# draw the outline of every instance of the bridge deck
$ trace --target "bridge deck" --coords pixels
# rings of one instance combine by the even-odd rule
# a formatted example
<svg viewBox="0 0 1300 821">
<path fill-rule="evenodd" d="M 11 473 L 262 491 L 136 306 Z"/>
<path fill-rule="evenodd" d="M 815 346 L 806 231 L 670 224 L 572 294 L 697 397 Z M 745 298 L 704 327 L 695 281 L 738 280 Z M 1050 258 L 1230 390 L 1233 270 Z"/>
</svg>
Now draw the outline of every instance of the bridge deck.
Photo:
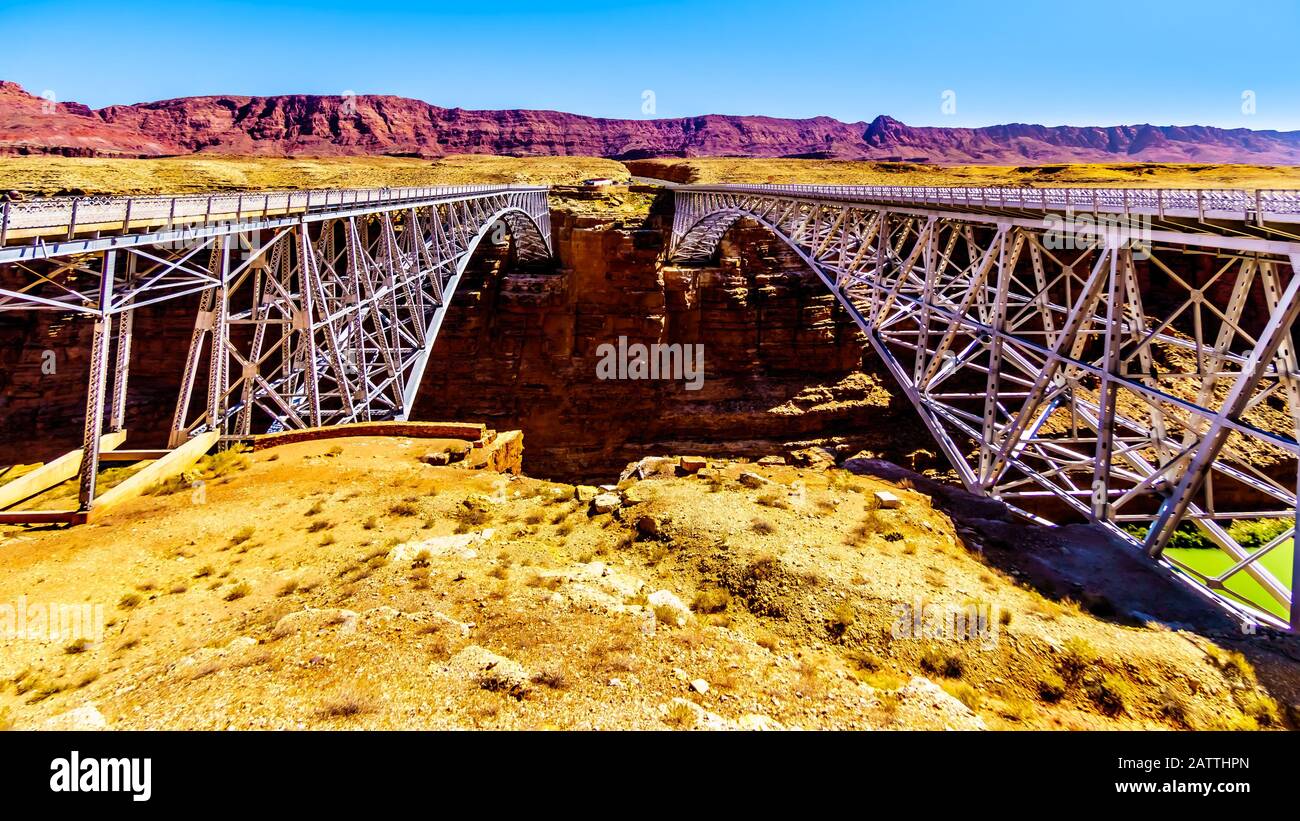
<svg viewBox="0 0 1300 821">
<path fill-rule="evenodd" d="M 73 237 L 82 234 L 144 232 L 177 226 L 194 227 L 305 214 L 327 214 L 359 208 L 389 209 L 444 198 L 491 194 L 506 191 L 543 191 L 546 187 L 499 185 L 469 185 L 378 189 L 336 189 L 172 196 L 51 198 L 5 203 L 0 211 L 0 248 L 13 241 L 41 237 Z"/>
<path fill-rule="evenodd" d="M 782 195 L 855 202 L 938 207 L 956 207 L 966 210 L 1003 210 L 1037 212 L 1080 212 L 1123 215 L 1140 215 L 1169 219 L 1213 220 L 1253 223 L 1300 223 L 1300 190 L 1073 188 L 848 186 L 723 184 L 719 185 L 677 185 L 673 189 L 684 192 L 723 191 L 764 195 Z"/>
</svg>

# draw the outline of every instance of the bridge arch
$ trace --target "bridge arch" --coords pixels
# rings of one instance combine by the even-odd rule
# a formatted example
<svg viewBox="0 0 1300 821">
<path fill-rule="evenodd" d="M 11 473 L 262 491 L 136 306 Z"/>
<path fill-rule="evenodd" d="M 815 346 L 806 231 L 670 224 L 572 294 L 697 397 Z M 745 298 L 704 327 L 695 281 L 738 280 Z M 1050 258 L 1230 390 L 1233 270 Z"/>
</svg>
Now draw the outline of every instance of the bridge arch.
<svg viewBox="0 0 1300 821">
<path fill-rule="evenodd" d="M 1300 626 L 1300 610 L 1284 577 L 1295 574 L 1296 466 L 1300 459 L 1300 381 L 1292 329 L 1300 312 L 1300 244 L 1240 236 L 1251 226 L 1268 228 L 1263 212 L 1215 233 L 1196 227 L 1179 230 L 1175 210 L 1192 219 L 1211 206 L 1200 196 L 1118 191 L 1046 191 L 713 185 L 676 187 L 671 256 L 679 261 L 711 257 L 725 233 L 741 219 L 754 220 L 791 248 L 836 296 L 900 386 L 969 491 L 1003 500 L 1013 511 L 1049 524 L 1065 509 L 1142 548 L 1182 581 L 1190 581 L 1245 619 L 1295 630 Z M 1096 225 L 1109 213 L 1120 214 L 1117 234 L 1066 238 L 1065 251 L 1051 232 L 1079 204 Z M 1199 539 L 1224 561 L 1208 565 L 1178 549 L 1165 553 L 1176 530 Z M 1263 545 L 1242 545 L 1236 524 L 1270 523 Z M 1265 430 L 1250 410 L 1266 402 L 1289 421 Z M 1193 260 L 1209 251 L 1226 261 L 1214 271 L 1200 271 Z M 1134 220 L 1134 212 L 1161 216 L 1158 229 Z M 1250 192 L 1216 192 L 1226 201 L 1247 203 Z M 1208 307 L 1205 295 L 1216 282 L 1221 295 Z M 1152 294 L 1144 291 L 1163 271 L 1169 275 Z"/>
<path fill-rule="evenodd" d="M 461 279 L 483 241 L 498 241 L 494 235 L 498 225 L 504 225 L 513 243 L 517 259 L 521 261 L 538 261 L 551 256 L 549 228 L 549 216 L 536 216 L 523 208 L 513 205 L 499 210 L 484 219 L 467 244 L 465 252 L 457 261 L 454 272 L 442 286 L 443 304 L 437 311 L 426 332 L 423 352 L 408 378 L 403 393 L 403 407 L 399 419 L 407 419 L 411 413 L 439 332 Z"/>
</svg>

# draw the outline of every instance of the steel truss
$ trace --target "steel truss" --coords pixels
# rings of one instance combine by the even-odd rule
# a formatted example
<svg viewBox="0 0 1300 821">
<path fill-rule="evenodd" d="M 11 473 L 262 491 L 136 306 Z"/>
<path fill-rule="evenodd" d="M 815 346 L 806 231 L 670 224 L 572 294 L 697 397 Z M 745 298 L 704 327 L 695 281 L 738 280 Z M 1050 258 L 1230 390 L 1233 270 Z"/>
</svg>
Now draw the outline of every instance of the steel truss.
<svg viewBox="0 0 1300 821">
<path fill-rule="evenodd" d="M 227 441 L 266 431 L 408 417 L 438 332 L 462 274 L 479 242 L 512 243 L 517 260 L 541 260 L 551 255 L 547 188 L 476 185 L 472 187 L 160 198 L 146 201 L 102 200 L 81 207 L 69 200 L 14 204 L 4 212 L 11 239 L 26 229 L 33 240 L 0 248 L 0 312 L 43 310 L 78 314 L 95 323 L 84 428 L 80 505 L 87 511 L 94 499 L 101 433 L 124 427 L 133 317 L 138 308 L 198 293 L 199 303 L 171 426 L 171 448 L 199 433 L 216 431 Z"/>
<path fill-rule="evenodd" d="M 687 186 L 678 188 L 671 251 L 677 259 L 709 258 L 725 232 L 741 218 L 759 222 L 792 247 L 835 294 L 908 397 L 968 490 L 1003 500 L 1011 509 L 1040 523 L 1085 518 L 1128 540 L 1253 623 L 1294 630 L 1300 619 L 1286 576 L 1293 571 L 1300 391 L 1294 326 L 1300 306 L 1300 245 L 1288 232 L 1290 220 L 1259 211 L 1206 221 L 1195 212 L 1195 202 L 1225 202 L 1224 197 L 1192 195 L 1192 213 L 1181 218 L 1155 215 L 1079 243 L 1062 237 L 1057 203 L 1009 188 L 991 198 L 927 193 L 932 189 L 873 189 L 794 186 Z M 1223 551 L 1215 570 L 1167 547 L 1179 529 L 1194 528 Z M 1284 526 L 1261 545 L 1244 538 L 1244 522 L 1281 519 Z M 1093 198 L 1113 210 L 1129 198 L 1108 190 Z M 1272 191 L 1273 209 L 1300 200 Z M 1155 207 L 1158 197 L 1145 191 L 1132 201 Z M 1232 207 L 1261 201 L 1259 197 L 1238 197 Z"/>
</svg>

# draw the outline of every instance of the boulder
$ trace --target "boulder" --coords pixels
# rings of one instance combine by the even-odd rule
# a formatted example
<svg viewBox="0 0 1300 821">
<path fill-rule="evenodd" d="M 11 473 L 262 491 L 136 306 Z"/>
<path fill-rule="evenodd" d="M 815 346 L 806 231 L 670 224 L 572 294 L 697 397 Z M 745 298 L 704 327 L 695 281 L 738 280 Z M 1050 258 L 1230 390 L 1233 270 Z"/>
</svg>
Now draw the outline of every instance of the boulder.
<svg viewBox="0 0 1300 821">
<path fill-rule="evenodd" d="M 791 460 L 794 465 L 819 470 L 826 470 L 836 466 L 836 460 L 833 453 L 822 447 L 812 447 L 791 452 Z"/>
<path fill-rule="evenodd" d="M 911 729 L 982 730 L 987 729 L 984 721 L 964 704 L 929 679 L 915 675 L 908 684 L 896 691 L 898 699 L 896 720 L 899 725 Z"/>
<path fill-rule="evenodd" d="M 472 548 L 490 540 L 495 533 L 495 529 L 488 528 L 481 531 L 473 531 L 461 534 L 453 534 L 397 544 L 388 554 L 388 561 L 398 563 L 404 563 L 412 561 L 422 554 L 426 554 L 430 558 L 454 556 L 464 559 L 476 558 L 477 552 Z"/>
<path fill-rule="evenodd" d="M 588 485 L 575 485 L 574 498 L 579 501 L 584 502 L 591 502 L 599 492 L 596 487 Z"/>
<path fill-rule="evenodd" d="M 699 456 L 682 456 L 679 460 L 679 465 L 682 470 L 687 473 L 696 473 L 707 467 L 707 460 Z"/>
<path fill-rule="evenodd" d="M 777 455 L 769 455 L 761 458 L 757 461 L 757 464 L 765 466 L 772 466 L 785 465 L 786 461 L 784 457 Z"/>
<path fill-rule="evenodd" d="M 445 466 L 451 463 L 450 454 L 445 451 L 434 451 L 426 453 L 420 457 L 420 461 L 426 464 L 436 466 Z"/>
<path fill-rule="evenodd" d="M 597 515 L 610 513 L 622 506 L 622 500 L 616 493 L 603 493 L 594 497 L 591 501 L 590 509 L 592 513 Z"/>
<path fill-rule="evenodd" d="M 658 590 L 648 596 L 647 603 L 654 613 L 658 621 L 674 625 L 678 627 L 684 627 L 688 622 L 691 616 L 691 612 L 688 606 L 672 592 L 665 590 Z"/>
<path fill-rule="evenodd" d="M 620 482 L 630 479 L 645 479 L 655 476 L 670 476 L 675 475 L 676 466 L 671 458 L 663 457 L 646 457 L 628 466 L 620 476 Z"/>
<path fill-rule="evenodd" d="M 327 628 L 336 628 L 341 632 L 351 632 L 356 630 L 359 614 L 355 611 L 337 608 L 308 608 L 301 611 L 290 613 L 282 617 L 276 624 L 274 632 L 279 635 L 321 630 Z"/>
<path fill-rule="evenodd" d="M 659 517 L 649 514 L 642 514 L 636 518 L 634 525 L 638 532 L 649 537 L 656 538 L 664 534 L 664 524 Z"/>
<path fill-rule="evenodd" d="M 506 692 L 518 698 L 523 696 L 529 688 L 530 677 L 526 669 L 515 661 L 493 653 L 477 645 L 468 645 L 449 660 L 448 669 L 452 674 L 483 689 Z"/>
<path fill-rule="evenodd" d="M 750 488 L 759 488 L 771 483 L 770 481 L 757 473 L 747 471 L 741 473 L 738 478 L 741 484 Z"/>
<path fill-rule="evenodd" d="M 889 491 L 876 491 L 873 495 L 877 509 L 888 510 L 896 509 L 902 507 L 902 499 L 895 494 Z"/>
</svg>

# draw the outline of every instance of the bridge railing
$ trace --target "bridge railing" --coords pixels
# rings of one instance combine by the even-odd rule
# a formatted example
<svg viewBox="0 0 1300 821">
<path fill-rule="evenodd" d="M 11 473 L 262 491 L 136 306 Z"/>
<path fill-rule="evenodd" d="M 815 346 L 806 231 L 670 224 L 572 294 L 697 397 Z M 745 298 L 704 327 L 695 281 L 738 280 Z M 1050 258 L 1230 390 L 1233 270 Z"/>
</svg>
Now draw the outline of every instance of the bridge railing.
<svg viewBox="0 0 1300 821">
<path fill-rule="evenodd" d="M 883 202 L 1039 211 L 1085 211 L 1099 213 L 1131 213 L 1184 218 L 1260 221 L 1300 222 L 1300 190 L 1274 189 L 1188 189 L 975 187 L 837 186 L 788 184 L 677 185 L 679 191 L 724 191 L 763 194 L 782 194 L 868 202 Z"/>
<path fill-rule="evenodd" d="M 489 194 L 507 191 L 545 191 L 546 187 L 497 185 L 448 186 L 365 189 L 333 189 L 170 196 L 49 198 L 5 203 L 0 211 L 0 247 L 13 232 L 42 233 L 53 229 L 73 235 L 78 229 L 89 230 L 129 229 L 130 225 L 202 225 L 212 221 L 242 220 L 295 213 L 327 211 L 370 206 L 382 207 L 441 198 Z"/>
</svg>

